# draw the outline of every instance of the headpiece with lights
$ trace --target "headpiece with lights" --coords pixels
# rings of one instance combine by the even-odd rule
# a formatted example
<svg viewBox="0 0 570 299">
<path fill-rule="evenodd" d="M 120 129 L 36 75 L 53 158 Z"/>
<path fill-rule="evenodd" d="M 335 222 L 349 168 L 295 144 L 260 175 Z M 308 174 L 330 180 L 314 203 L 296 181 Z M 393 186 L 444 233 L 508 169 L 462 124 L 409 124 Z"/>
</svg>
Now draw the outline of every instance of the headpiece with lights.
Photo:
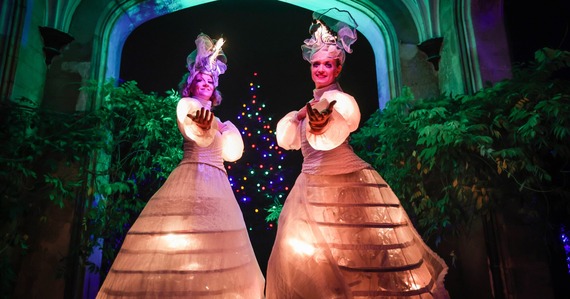
<svg viewBox="0 0 570 299">
<path fill-rule="evenodd" d="M 314 59 L 327 58 L 338 59 L 342 65 L 344 64 L 346 53 L 352 53 L 351 45 L 356 41 L 357 37 L 356 29 L 357 23 L 349 12 L 345 10 L 340 10 L 336 8 L 331 8 L 324 11 L 313 12 L 313 21 L 309 29 L 309 33 L 311 34 L 311 38 L 305 40 L 303 45 L 301 46 L 302 50 L 303 59 L 311 63 Z"/>
<path fill-rule="evenodd" d="M 200 33 L 195 40 L 196 48 L 194 51 L 187 56 L 187 66 L 189 73 L 187 80 L 187 84 L 191 84 L 197 74 L 200 73 L 211 75 L 214 81 L 214 86 L 218 87 L 218 77 L 226 71 L 227 67 L 227 59 L 222 49 L 222 46 L 224 42 L 223 37 L 217 40 L 213 40 L 207 35 L 203 33 Z"/>
</svg>

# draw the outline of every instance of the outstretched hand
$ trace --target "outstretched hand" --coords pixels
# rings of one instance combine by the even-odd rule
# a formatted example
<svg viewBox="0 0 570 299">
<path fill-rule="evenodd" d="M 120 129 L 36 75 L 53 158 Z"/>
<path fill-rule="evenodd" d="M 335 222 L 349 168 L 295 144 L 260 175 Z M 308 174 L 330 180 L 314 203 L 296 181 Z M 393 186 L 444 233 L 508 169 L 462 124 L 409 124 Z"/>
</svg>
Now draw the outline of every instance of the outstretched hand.
<svg viewBox="0 0 570 299">
<path fill-rule="evenodd" d="M 309 119 L 309 124 L 313 132 L 317 132 L 321 131 L 328 123 L 333 111 L 333 107 L 336 103 L 336 101 L 332 101 L 327 108 L 319 112 L 317 109 L 312 108 L 308 102 L 306 106 L 307 115 Z"/>
<path fill-rule="evenodd" d="M 196 111 L 195 115 L 189 114 L 186 115 L 195 122 L 197 126 L 204 130 L 209 130 L 211 127 L 212 122 L 214 118 L 214 116 L 213 112 L 202 107 L 200 110 Z"/>
</svg>

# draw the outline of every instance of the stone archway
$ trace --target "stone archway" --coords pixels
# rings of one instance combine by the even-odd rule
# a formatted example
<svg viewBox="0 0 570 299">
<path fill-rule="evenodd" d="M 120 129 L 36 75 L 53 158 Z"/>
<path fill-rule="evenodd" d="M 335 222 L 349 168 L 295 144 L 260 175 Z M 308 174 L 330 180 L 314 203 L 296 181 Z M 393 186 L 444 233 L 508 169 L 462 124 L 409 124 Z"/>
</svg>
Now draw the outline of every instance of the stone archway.
<svg viewBox="0 0 570 299">
<path fill-rule="evenodd" d="M 176 1 L 154 0 L 142 2 L 131 0 L 119 5 L 115 4 L 108 6 L 96 28 L 96 32 L 100 32 L 99 38 L 95 40 L 93 58 L 93 70 L 94 76 L 100 83 L 109 78 L 117 78 L 119 71 L 121 52 L 127 37 L 139 26 L 145 22 L 158 17 L 184 9 L 216 1 L 217 0 L 188 1 Z M 399 64 L 398 43 L 394 27 L 384 13 L 372 4 L 365 0 L 366 6 L 356 1 L 348 4 L 336 0 L 332 1 L 310 1 L 281 0 L 279 1 L 310 10 L 316 10 L 325 9 L 333 6 L 350 11 L 359 25 L 358 30 L 370 41 L 374 54 L 377 80 L 378 106 L 383 109 L 390 98 L 398 94 L 401 87 L 399 81 Z M 97 106 L 100 103 L 93 103 Z"/>
</svg>

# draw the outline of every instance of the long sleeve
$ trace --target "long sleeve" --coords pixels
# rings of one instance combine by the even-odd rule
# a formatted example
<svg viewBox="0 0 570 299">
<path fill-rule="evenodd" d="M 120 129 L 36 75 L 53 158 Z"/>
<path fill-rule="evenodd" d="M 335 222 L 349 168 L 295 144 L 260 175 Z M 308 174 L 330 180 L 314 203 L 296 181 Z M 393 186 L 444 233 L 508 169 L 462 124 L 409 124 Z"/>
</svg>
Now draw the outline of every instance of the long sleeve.
<svg viewBox="0 0 570 299">
<path fill-rule="evenodd" d="M 330 150 L 337 147 L 344 142 L 351 132 L 355 131 L 358 127 L 360 119 L 360 113 L 358 105 L 353 97 L 345 93 L 336 91 L 328 91 L 324 93 L 314 107 L 320 111 L 326 108 L 330 102 L 337 100 L 333 108 L 333 112 L 327 125 L 319 134 L 314 134 L 310 128 L 310 126 L 306 126 L 306 132 L 307 140 L 312 147 L 318 150 Z"/>
<path fill-rule="evenodd" d="M 201 109 L 203 106 L 199 101 L 193 98 L 181 98 L 178 103 L 177 108 L 177 121 L 179 130 L 185 139 L 192 140 L 200 147 L 205 147 L 211 144 L 218 129 L 218 125 L 217 121 L 213 121 L 210 130 L 204 130 L 196 125 L 194 121 L 189 118 L 186 114 L 195 114 L 197 110 Z"/>
<path fill-rule="evenodd" d="M 233 162 L 237 160 L 242 156 L 244 149 L 244 145 L 243 140 L 239 131 L 235 125 L 229 121 L 225 121 L 221 126 L 218 126 L 222 129 L 220 130 L 222 142 L 222 157 L 224 161 Z"/>
<path fill-rule="evenodd" d="M 296 150 L 300 149 L 301 145 L 301 139 L 299 129 L 300 123 L 297 119 L 297 111 L 292 111 L 286 115 L 278 122 L 276 130 L 276 137 L 278 145 L 283 148 L 287 150 Z"/>
</svg>

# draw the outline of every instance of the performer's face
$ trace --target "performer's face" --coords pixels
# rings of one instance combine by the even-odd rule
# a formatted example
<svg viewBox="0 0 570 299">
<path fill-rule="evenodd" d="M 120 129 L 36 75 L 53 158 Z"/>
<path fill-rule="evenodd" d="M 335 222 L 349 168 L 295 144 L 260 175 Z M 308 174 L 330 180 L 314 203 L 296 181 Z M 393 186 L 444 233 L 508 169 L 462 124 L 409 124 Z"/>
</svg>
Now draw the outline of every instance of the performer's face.
<svg viewBox="0 0 570 299">
<path fill-rule="evenodd" d="M 312 60 L 311 65 L 311 74 L 316 88 L 320 88 L 325 87 L 335 82 L 336 78 L 337 78 L 341 71 L 342 67 L 338 62 L 338 60 L 330 58 L 321 58 Z"/>
<path fill-rule="evenodd" d="M 212 76 L 207 74 L 199 73 L 195 77 L 190 90 L 193 97 L 204 100 L 208 100 L 211 98 L 214 91 L 214 82 Z"/>
</svg>

